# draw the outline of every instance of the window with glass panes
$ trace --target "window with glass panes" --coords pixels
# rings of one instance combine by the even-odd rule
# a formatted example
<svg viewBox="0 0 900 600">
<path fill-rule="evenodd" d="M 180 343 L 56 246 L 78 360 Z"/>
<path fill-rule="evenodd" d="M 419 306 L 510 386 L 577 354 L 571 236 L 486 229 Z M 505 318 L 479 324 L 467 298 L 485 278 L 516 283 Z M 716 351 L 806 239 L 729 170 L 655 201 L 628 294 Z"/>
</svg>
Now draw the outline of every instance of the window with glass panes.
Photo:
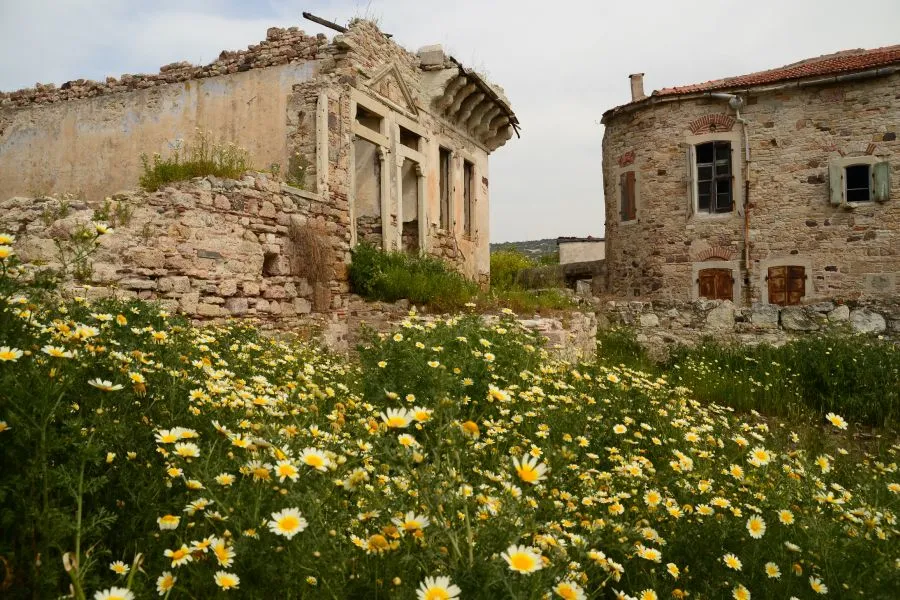
<svg viewBox="0 0 900 600">
<path fill-rule="evenodd" d="M 731 143 L 727 141 L 716 141 L 697 145 L 695 149 L 696 155 L 698 203 L 698 212 L 718 213 L 732 212 L 733 208 L 733 183 L 731 157 Z"/>
</svg>

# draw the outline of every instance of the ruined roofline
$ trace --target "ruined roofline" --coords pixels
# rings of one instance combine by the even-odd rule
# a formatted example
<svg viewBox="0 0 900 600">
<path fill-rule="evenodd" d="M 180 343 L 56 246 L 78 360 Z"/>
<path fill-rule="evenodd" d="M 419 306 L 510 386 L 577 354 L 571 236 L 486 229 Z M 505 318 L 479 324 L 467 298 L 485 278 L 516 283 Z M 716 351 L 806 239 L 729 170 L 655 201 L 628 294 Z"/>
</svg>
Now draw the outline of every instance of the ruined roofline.
<svg viewBox="0 0 900 600">
<path fill-rule="evenodd" d="M 308 35 L 297 27 L 282 28 L 272 27 L 267 30 L 266 39 L 243 50 L 221 52 L 216 60 L 206 65 L 193 65 L 186 61 L 171 63 L 161 67 L 158 74 L 125 74 L 117 78 L 108 76 L 104 82 L 82 79 L 68 81 L 58 87 L 54 84 L 38 84 L 34 87 L 10 92 L 0 92 L 0 107 L 20 107 L 36 104 L 45 104 L 93 97 L 154 87 L 173 83 L 212 77 L 256 69 L 324 58 L 327 53 L 339 53 L 324 34 Z"/>
</svg>

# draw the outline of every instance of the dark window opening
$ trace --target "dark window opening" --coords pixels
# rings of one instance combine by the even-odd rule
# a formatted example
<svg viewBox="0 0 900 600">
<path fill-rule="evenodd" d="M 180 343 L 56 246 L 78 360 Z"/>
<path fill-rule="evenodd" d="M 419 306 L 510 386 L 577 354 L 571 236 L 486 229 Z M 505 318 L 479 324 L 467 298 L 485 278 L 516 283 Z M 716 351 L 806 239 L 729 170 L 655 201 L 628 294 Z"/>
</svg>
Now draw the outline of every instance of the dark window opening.
<svg viewBox="0 0 900 600">
<path fill-rule="evenodd" d="M 635 171 L 628 171 L 620 175 L 620 191 L 621 195 L 620 202 L 620 209 L 621 221 L 633 221 L 636 217 L 635 179 Z"/>
<path fill-rule="evenodd" d="M 870 165 L 852 165 L 846 167 L 846 198 L 847 202 L 865 202 L 871 200 L 870 180 Z"/>
<path fill-rule="evenodd" d="M 805 294 L 805 284 L 806 280 L 805 267 L 799 266 L 780 266 L 769 268 L 767 273 L 768 295 L 769 303 L 785 306 L 790 305 L 799 305 Z"/>
<path fill-rule="evenodd" d="M 450 214 L 451 154 L 449 150 L 444 148 L 439 148 L 439 191 L 440 195 L 439 218 L 439 227 L 444 230 L 450 230 Z"/>
<path fill-rule="evenodd" d="M 696 157 L 698 192 L 698 210 L 711 213 L 720 213 L 731 212 L 733 208 L 731 149 L 731 142 L 716 141 L 695 146 Z"/>
<path fill-rule="evenodd" d="M 357 122 L 377 133 L 381 133 L 381 125 L 383 120 L 381 116 L 367 109 L 361 105 L 357 104 L 356 114 L 355 117 Z"/>
<path fill-rule="evenodd" d="M 473 232 L 474 208 L 474 165 L 468 161 L 464 161 L 463 170 L 463 212 L 464 234 L 467 236 L 471 236 Z"/>
<path fill-rule="evenodd" d="M 414 150 L 419 151 L 419 143 L 421 139 L 421 136 L 401 126 L 399 127 L 400 133 L 400 144 Z"/>
</svg>

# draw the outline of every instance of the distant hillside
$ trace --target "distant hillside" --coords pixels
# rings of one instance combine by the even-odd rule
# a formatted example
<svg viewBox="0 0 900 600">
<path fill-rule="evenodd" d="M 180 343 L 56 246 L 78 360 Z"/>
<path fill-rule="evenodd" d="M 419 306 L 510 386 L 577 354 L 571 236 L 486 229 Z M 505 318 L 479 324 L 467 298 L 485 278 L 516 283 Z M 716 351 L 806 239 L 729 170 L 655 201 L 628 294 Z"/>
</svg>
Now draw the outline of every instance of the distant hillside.
<svg viewBox="0 0 900 600">
<path fill-rule="evenodd" d="M 554 255 L 558 250 L 556 238 L 550 238 L 546 239 L 514 242 L 493 243 L 489 246 L 492 253 L 499 250 L 516 250 L 530 257 L 537 259 L 543 256 L 547 256 Z"/>
</svg>

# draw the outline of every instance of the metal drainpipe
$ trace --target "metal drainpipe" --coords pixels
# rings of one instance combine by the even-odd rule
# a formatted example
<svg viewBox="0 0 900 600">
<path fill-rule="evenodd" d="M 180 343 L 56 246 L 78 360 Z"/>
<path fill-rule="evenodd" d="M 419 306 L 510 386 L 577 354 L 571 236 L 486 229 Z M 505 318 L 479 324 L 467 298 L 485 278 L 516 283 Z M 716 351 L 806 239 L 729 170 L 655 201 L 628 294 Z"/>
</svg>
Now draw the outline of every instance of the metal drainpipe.
<svg viewBox="0 0 900 600">
<path fill-rule="evenodd" d="M 750 221 L 750 205 L 749 201 L 750 191 L 750 147 L 748 131 L 748 121 L 740 115 L 740 110 L 744 103 L 742 98 L 734 94 L 712 92 L 709 96 L 728 100 L 729 106 L 735 110 L 735 120 L 741 123 L 744 141 L 745 155 L 744 200 L 744 271 L 746 275 L 743 288 L 746 304 L 749 305 L 751 297 L 750 290 L 750 241 L 749 237 Z"/>
</svg>

